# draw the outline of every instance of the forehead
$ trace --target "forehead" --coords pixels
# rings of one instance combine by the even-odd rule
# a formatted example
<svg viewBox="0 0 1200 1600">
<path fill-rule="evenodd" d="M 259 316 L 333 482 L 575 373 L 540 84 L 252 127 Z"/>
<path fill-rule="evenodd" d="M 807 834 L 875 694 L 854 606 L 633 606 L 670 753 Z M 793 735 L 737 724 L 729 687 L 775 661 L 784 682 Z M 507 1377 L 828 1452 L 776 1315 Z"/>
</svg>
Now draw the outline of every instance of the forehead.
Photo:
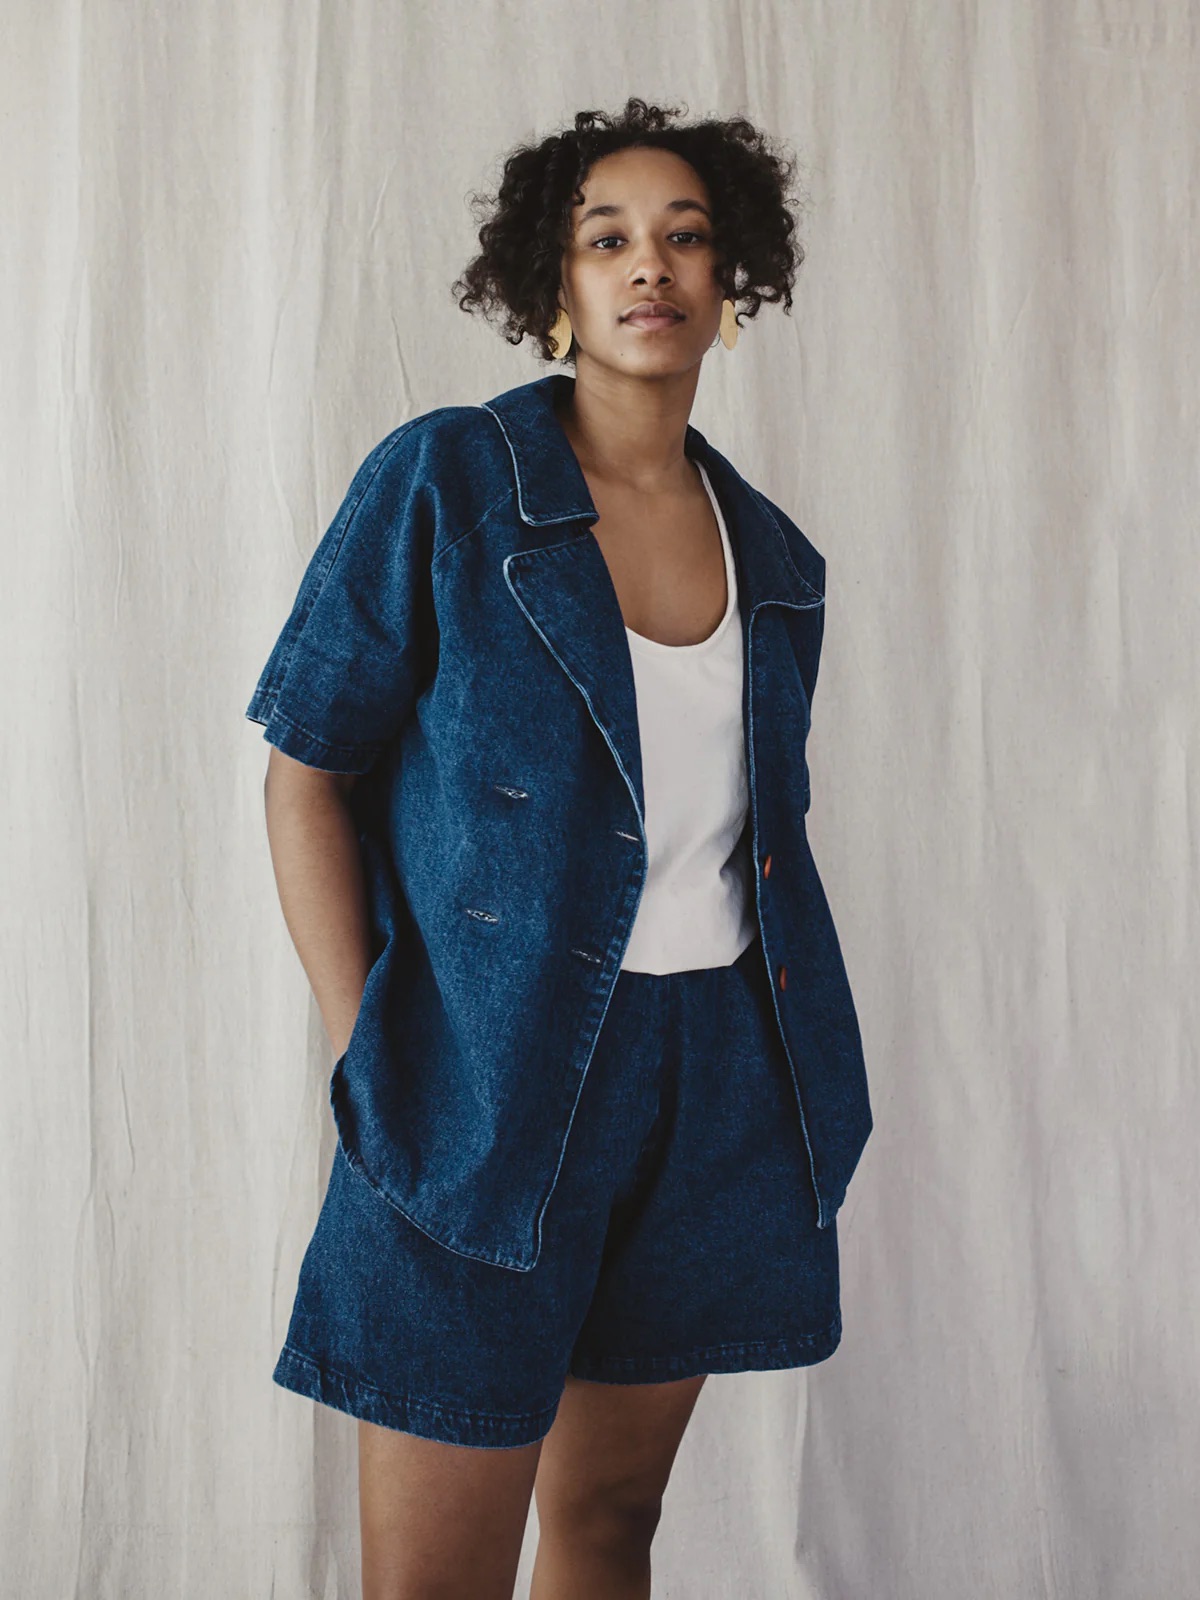
<svg viewBox="0 0 1200 1600">
<path fill-rule="evenodd" d="M 584 199 L 573 203 L 572 214 L 578 226 L 592 213 L 612 217 L 636 210 L 659 210 L 681 212 L 690 205 L 709 210 L 708 188 L 690 163 L 671 150 L 631 148 L 600 157 L 580 182 L 579 191 Z"/>
</svg>

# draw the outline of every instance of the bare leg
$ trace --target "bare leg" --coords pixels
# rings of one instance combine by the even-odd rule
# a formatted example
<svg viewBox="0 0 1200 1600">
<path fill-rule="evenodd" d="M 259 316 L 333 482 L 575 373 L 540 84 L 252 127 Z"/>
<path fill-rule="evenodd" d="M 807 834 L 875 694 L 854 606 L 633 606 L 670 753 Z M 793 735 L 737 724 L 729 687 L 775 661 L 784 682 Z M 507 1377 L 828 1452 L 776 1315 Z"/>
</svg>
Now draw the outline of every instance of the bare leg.
<svg viewBox="0 0 1200 1600">
<path fill-rule="evenodd" d="M 702 1376 L 668 1383 L 624 1385 L 589 1382 L 569 1377 L 553 1425 L 543 1442 L 535 1483 L 540 1535 L 529 1600 L 647 1600 L 651 1593 L 650 1547 L 661 1515 L 662 1499 L 680 1442 L 706 1377 Z"/>
<path fill-rule="evenodd" d="M 516 1448 L 479 1448 L 447 1444 L 359 1420 L 359 1487 L 363 1600 L 511 1600 L 542 1441 Z"/>
</svg>

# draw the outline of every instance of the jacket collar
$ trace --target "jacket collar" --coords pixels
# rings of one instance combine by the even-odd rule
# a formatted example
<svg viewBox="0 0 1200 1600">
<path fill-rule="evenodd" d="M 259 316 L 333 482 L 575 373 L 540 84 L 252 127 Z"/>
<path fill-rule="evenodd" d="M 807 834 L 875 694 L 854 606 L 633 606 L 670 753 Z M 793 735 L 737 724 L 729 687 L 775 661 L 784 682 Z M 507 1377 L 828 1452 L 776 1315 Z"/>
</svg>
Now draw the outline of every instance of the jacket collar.
<svg viewBox="0 0 1200 1600">
<path fill-rule="evenodd" d="M 521 521 L 533 528 L 560 525 L 548 539 L 525 539 L 503 559 L 504 579 L 515 600 L 552 655 L 581 692 L 609 746 L 645 826 L 644 778 L 633 668 L 619 602 L 592 526 L 600 517 L 572 447 L 555 413 L 554 403 L 575 380 L 557 373 L 503 392 L 483 405 L 497 420 L 512 455 Z M 756 679 L 768 685 L 785 663 L 762 658 L 761 628 L 752 627 L 756 614 L 772 604 L 805 611 L 824 604 L 823 595 L 798 572 L 779 523 L 764 500 L 694 426 L 687 425 L 684 451 L 704 465 L 725 518 L 735 563 L 744 657 L 743 734 L 749 742 Z M 747 741 L 747 756 L 752 768 L 753 752 Z"/>
<path fill-rule="evenodd" d="M 523 521 L 535 527 L 566 522 L 580 523 L 570 532 L 584 538 L 599 517 L 580 464 L 557 417 L 555 405 L 563 402 L 576 381 L 564 372 L 551 375 L 511 388 L 482 404 L 499 423 L 513 459 L 518 510 Z M 684 453 L 703 464 L 725 516 L 738 571 L 740 603 L 747 621 L 758 604 L 772 602 L 805 607 L 817 602 L 821 595 L 798 571 L 778 522 L 748 483 L 690 422 L 685 431 Z"/>
</svg>

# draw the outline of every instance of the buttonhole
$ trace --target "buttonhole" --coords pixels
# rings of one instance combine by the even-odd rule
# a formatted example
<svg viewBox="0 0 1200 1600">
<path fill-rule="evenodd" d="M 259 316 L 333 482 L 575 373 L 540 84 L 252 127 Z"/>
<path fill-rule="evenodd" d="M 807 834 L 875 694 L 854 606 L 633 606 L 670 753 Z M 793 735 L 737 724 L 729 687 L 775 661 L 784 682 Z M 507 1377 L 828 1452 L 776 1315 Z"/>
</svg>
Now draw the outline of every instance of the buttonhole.
<svg viewBox="0 0 1200 1600">
<path fill-rule="evenodd" d="M 482 909 L 471 907 L 466 907 L 465 910 L 467 915 L 486 922 L 495 923 L 499 921 L 499 917 L 488 911 Z"/>
</svg>

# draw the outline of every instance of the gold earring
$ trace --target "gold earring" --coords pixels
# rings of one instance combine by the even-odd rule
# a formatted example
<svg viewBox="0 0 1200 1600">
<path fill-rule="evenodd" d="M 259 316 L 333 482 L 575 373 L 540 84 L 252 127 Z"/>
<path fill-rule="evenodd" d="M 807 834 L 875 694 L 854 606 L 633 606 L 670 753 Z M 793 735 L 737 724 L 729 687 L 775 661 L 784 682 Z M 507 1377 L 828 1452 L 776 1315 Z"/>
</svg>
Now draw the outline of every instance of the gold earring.
<svg viewBox="0 0 1200 1600">
<path fill-rule="evenodd" d="M 727 349 L 732 350 L 736 344 L 739 332 L 739 328 L 736 319 L 736 308 L 734 302 L 726 298 L 723 302 L 719 334 L 720 339 Z"/>
<path fill-rule="evenodd" d="M 569 315 L 565 309 L 561 309 L 548 335 L 554 359 L 560 360 L 568 353 L 572 338 L 572 329 Z"/>
</svg>

